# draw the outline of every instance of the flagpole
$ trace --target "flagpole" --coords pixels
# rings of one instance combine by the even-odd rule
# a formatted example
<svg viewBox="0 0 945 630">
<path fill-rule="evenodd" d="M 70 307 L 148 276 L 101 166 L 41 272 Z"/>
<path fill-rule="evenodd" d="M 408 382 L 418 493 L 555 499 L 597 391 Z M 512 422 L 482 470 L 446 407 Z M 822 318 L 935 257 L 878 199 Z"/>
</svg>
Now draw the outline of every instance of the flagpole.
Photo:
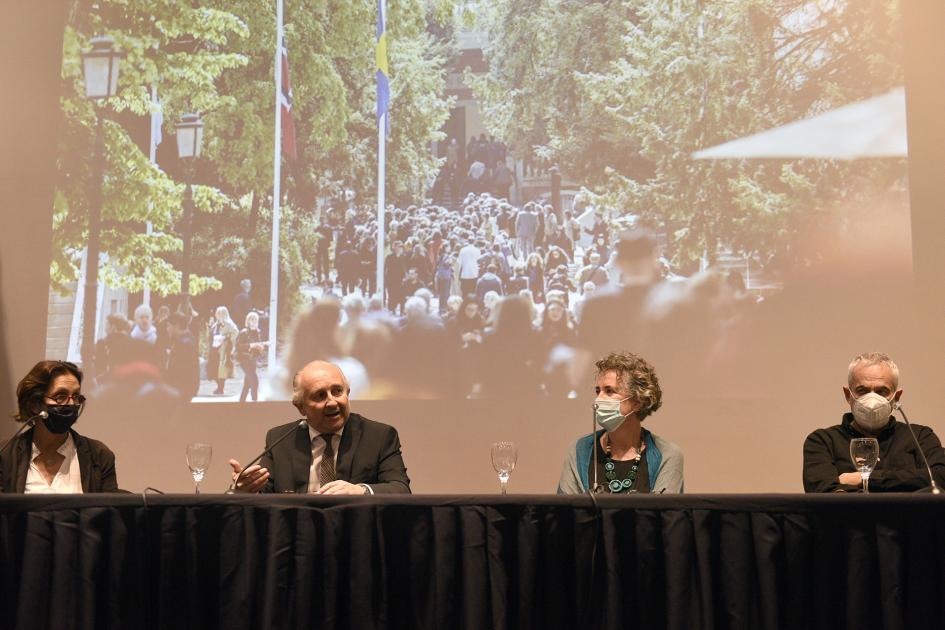
<svg viewBox="0 0 945 630">
<path fill-rule="evenodd" d="M 377 272 L 376 285 L 383 304 L 385 288 L 384 283 L 385 261 L 385 196 L 386 146 L 386 116 L 381 116 L 378 121 L 378 160 L 377 213 Z"/>
<path fill-rule="evenodd" d="M 271 265 L 268 339 L 268 375 L 274 374 L 276 363 L 277 329 L 278 307 L 280 232 L 281 218 L 280 214 L 281 188 L 281 121 L 282 70 L 281 58 L 283 43 L 283 0 L 276 0 L 276 41 L 274 62 L 275 76 L 275 117 L 273 176 Z"/>
<path fill-rule="evenodd" d="M 385 103 L 383 114 L 379 105 L 377 118 L 378 134 L 378 165 L 377 188 L 377 270 L 376 285 L 382 304 L 384 303 L 385 289 L 384 285 L 386 248 L 385 241 L 385 194 L 386 158 L 386 127 L 387 117 L 386 110 L 389 104 Z M 386 0 L 378 0 L 378 22 L 379 26 L 378 45 L 381 45 L 380 38 L 382 33 L 386 33 Z M 386 67 L 386 34 L 383 49 L 384 64 Z M 378 85 L 378 98 L 380 106 L 380 85 Z M 378 68 L 386 72 L 387 68 Z"/>
<path fill-rule="evenodd" d="M 152 84 L 151 89 L 151 121 L 149 155 L 149 159 L 152 164 L 156 165 L 156 150 L 158 142 L 156 138 L 156 131 L 155 126 L 161 124 L 157 119 L 159 114 L 155 109 L 157 102 L 157 89 L 156 84 Z M 145 285 L 143 291 L 143 304 L 150 306 L 150 299 L 151 295 L 150 284 L 150 268 L 145 268 Z M 151 237 L 153 230 L 153 225 L 151 221 L 146 222 L 146 236 Z M 153 204 L 150 200 L 149 205 Z"/>
</svg>

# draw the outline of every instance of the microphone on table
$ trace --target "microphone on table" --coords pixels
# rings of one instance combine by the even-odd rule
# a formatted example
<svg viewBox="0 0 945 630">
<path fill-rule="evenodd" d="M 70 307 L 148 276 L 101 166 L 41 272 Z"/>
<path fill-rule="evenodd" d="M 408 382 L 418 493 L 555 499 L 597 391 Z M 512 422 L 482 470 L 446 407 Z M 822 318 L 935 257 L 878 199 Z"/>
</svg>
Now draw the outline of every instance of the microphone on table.
<svg viewBox="0 0 945 630">
<path fill-rule="evenodd" d="M 24 431 L 29 428 L 33 427 L 36 419 L 46 419 L 49 414 L 45 411 L 41 411 L 40 413 L 26 420 L 23 424 L 0 448 L 0 452 L 6 449 L 8 445 Z"/>
<path fill-rule="evenodd" d="M 918 441 L 911 424 L 908 419 L 901 404 L 898 402 L 893 403 L 894 410 L 898 411 L 903 418 L 925 466 L 930 480 L 930 491 L 934 494 L 941 494 L 942 491 L 939 489 L 932 474 L 932 472 L 926 456 Z"/>
<path fill-rule="evenodd" d="M 592 430 L 591 435 L 594 447 L 593 450 L 593 463 L 592 467 L 593 473 L 593 483 L 590 491 L 592 495 L 600 490 L 598 479 L 597 462 L 598 464 L 598 440 L 596 437 L 596 413 L 599 407 L 597 403 L 592 404 Z"/>
<path fill-rule="evenodd" d="M 234 494 L 238 483 L 247 469 L 254 464 L 259 461 L 262 457 L 271 452 L 273 448 L 295 432 L 296 430 L 307 426 L 307 420 L 301 418 L 298 423 L 287 431 L 255 458 L 246 465 L 233 480 L 225 493 L 228 494 Z"/>
</svg>

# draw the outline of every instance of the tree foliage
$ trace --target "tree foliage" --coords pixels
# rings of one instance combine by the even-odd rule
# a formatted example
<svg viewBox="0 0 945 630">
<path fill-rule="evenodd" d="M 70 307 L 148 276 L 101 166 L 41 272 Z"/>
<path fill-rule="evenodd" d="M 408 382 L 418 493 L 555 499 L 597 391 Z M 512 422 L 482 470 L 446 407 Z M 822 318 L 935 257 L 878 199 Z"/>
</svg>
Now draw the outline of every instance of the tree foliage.
<svg viewBox="0 0 945 630">
<path fill-rule="evenodd" d="M 82 0 L 75 4 L 66 29 L 63 57 L 62 124 L 54 214 L 53 286 L 62 290 L 78 276 L 78 254 L 88 241 L 88 206 L 95 186 L 103 185 L 102 279 L 136 292 L 147 286 L 162 296 L 179 292 L 185 182 L 193 180 L 195 206 L 191 293 L 198 294 L 242 277 L 253 277 L 262 294 L 268 282 L 274 139 L 275 1 L 207 0 L 192 4 L 166 0 L 101 0 L 93 5 Z M 299 159 L 283 159 L 281 259 L 284 288 L 291 303 L 310 271 L 309 254 L 314 225 L 313 212 L 319 202 L 350 188 L 369 200 L 376 185 L 376 145 L 374 66 L 376 3 L 372 0 L 285 0 L 285 28 Z M 428 147 L 449 114 L 449 100 L 443 96 L 448 49 L 430 38 L 427 23 L 453 19 L 447 0 L 411 0 L 392 4 L 388 16 L 393 122 L 388 148 L 388 189 L 396 199 L 416 198 L 418 183 L 430 178 L 438 166 Z M 96 181 L 92 152 L 96 113 L 84 95 L 80 53 L 93 35 L 109 34 L 123 53 L 118 94 L 99 109 L 104 121 L 104 176 Z M 133 131 L 151 111 L 150 87 L 156 85 L 164 113 L 164 142 L 173 145 L 174 122 L 185 112 L 199 112 L 205 124 L 203 153 L 193 169 L 185 169 L 173 158 L 153 166 Z M 154 227 L 151 235 L 144 234 L 147 221 Z M 291 317 L 291 309 L 282 309 L 280 316 Z"/>
<path fill-rule="evenodd" d="M 625 2 L 577 2 L 569 0 L 531 0 L 519 3 L 490 2 L 478 16 L 487 41 L 488 74 L 472 79 L 492 132 L 511 141 L 520 153 L 528 148 L 561 164 L 566 173 L 599 193 L 597 201 L 637 215 L 667 234 L 670 255 L 685 269 L 724 246 L 747 255 L 781 258 L 791 255 L 789 244 L 806 219 L 849 195 L 867 196 L 905 174 L 901 160 L 844 163 L 833 161 L 694 161 L 690 156 L 695 151 L 884 92 L 902 83 L 897 0 L 814 2 L 803 0 L 637 0 Z"/>
</svg>

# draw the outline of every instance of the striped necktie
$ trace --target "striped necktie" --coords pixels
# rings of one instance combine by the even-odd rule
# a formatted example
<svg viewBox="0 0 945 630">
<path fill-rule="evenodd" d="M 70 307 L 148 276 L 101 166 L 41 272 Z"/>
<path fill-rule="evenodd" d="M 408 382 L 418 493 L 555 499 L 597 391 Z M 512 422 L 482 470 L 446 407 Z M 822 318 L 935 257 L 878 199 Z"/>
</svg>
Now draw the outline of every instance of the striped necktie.
<svg viewBox="0 0 945 630">
<path fill-rule="evenodd" d="M 329 433 L 321 433 L 318 437 L 325 439 L 325 447 L 318 468 L 318 473 L 319 485 L 322 487 L 336 479 L 334 455 L 332 444 L 332 440 L 333 434 Z"/>
</svg>

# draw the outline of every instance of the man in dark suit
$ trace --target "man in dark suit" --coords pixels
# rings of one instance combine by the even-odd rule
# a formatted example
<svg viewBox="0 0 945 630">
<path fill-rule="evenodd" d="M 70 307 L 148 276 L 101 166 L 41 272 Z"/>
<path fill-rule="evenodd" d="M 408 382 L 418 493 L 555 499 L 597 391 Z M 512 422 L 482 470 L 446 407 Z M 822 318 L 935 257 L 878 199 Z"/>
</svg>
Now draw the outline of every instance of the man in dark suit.
<svg viewBox="0 0 945 630">
<path fill-rule="evenodd" d="M 302 368 L 293 380 L 293 404 L 305 416 L 306 426 L 297 421 L 270 429 L 266 437 L 267 449 L 286 434 L 293 434 L 272 447 L 272 451 L 262 458 L 260 465 L 249 466 L 241 475 L 242 467 L 235 459 L 229 461 L 238 480 L 236 490 L 240 492 L 286 492 L 332 494 L 410 493 L 409 483 L 402 457 L 397 431 L 391 426 L 370 420 L 350 411 L 348 398 L 350 387 L 345 376 L 337 366 L 323 361 L 314 361 Z"/>
</svg>

